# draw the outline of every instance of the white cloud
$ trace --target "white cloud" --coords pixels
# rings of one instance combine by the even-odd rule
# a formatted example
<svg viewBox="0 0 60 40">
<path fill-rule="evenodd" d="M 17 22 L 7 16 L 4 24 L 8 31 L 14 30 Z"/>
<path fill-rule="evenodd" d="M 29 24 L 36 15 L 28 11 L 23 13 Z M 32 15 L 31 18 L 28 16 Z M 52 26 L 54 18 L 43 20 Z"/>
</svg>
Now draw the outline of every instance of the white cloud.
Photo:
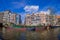
<svg viewBox="0 0 60 40">
<path fill-rule="evenodd" d="M 37 12 L 39 8 L 39 6 L 35 6 L 31 5 L 33 6 L 25 6 L 24 8 L 25 12 Z"/>
</svg>

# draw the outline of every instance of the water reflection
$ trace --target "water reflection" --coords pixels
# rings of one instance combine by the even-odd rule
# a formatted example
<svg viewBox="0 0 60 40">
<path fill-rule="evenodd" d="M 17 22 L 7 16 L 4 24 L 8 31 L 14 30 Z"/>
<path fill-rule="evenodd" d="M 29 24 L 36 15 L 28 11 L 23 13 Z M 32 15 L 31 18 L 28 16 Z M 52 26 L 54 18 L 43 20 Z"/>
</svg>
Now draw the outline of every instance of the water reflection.
<svg viewBox="0 0 60 40">
<path fill-rule="evenodd" d="M 14 39 L 13 40 L 56 40 L 60 40 L 60 28 L 53 28 L 55 29 L 46 30 L 37 32 L 33 31 L 20 32 L 20 33 L 15 31 L 15 34 L 13 31 L 13 36 Z M 11 39 L 12 40 L 12 39 L 12 37 L 10 34 L 8 36 L 10 35 L 11 36 L 10 40 Z M 18 33 L 18 37 L 17 34 L 16 33 Z M 12 33 L 11 32 L 11 34 L 12 34 Z M 16 35 L 16 36 L 15 37 L 15 35 Z"/>
<path fill-rule="evenodd" d="M 52 29 L 44 33 L 45 32 L 42 32 L 46 35 L 44 40 L 46 39 L 47 40 L 60 40 L 60 28 L 54 28 L 56 29 Z M 43 34 L 43 36 L 44 36 L 44 35 Z"/>
<path fill-rule="evenodd" d="M 28 39 L 32 40 L 34 39 L 35 40 L 58 40 L 59 39 L 60 40 L 60 33 L 59 32 L 60 28 L 54 28 L 56 29 L 46 30 L 42 32 L 27 32 L 27 36 L 28 34 L 27 39 L 28 40 Z M 32 37 L 32 38 L 31 39 L 31 37 Z"/>
<path fill-rule="evenodd" d="M 60 32 L 58 35 L 58 40 L 60 40 Z"/>
</svg>

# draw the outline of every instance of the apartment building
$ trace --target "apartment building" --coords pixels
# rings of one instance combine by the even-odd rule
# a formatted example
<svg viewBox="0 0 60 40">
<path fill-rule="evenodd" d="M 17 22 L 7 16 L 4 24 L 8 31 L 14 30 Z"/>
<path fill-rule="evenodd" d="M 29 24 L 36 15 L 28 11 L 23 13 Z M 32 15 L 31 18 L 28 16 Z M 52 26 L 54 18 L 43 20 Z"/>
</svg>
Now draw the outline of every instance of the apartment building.
<svg viewBox="0 0 60 40">
<path fill-rule="evenodd" d="M 3 14 L 3 12 L 0 12 L 0 23 L 4 22 L 3 21 L 4 12 Z"/>
<path fill-rule="evenodd" d="M 31 25 L 35 25 L 36 26 L 40 24 L 40 18 L 39 14 L 34 14 L 34 12 L 31 16 L 31 21 L 32 21 Z"/>
<path fill-rule="evenodd" d="M 60 25 L 60 16 L 58 14 L 56 17 L 57 21 L 56 19 L 56 25 Z"/>
<path fill-rule="evenodd" d="M 32 15 L 28 14 L 26 15 L 25 20 L 26 25 L 36 25 L 34 26 L 41 24 L 42 25 L 46 24 L 44 25 L 52 24 L 50 25 L 55 25 L 56 23 L 56 19 L 55 15 L 50 15 L 50 11 L 41 11 L 37 13 L 33 13 Z"/>
<path fill-rule="evenodd" d="M 10 13 L 10 19 L 9 19 L 11 23 L 17 24 L 16 23 L 16 14 L 12 13 L 11 15 Z"/>
<path fill-rule="evenodd" d="M 24 24 L 27 25 L 31 25 L 31 15 L 30 14 L 26 14 L 25 20 Z"/>
<path fill-rule="evenodd" d="M 9 18 L 10 14 L 9 16 L 10 11 L 6 11 L 2 12 L 4 13 L 3 19 L 4 23 L 5 23 L 9 22 Z"/>
<path fill-rule="evenodd" d="M 26 15 L 25 20 L 25 25 L 36 26 L 40 24 L 40 18 L 39 14 L 35 14 L 33 13 L 32 15 L 28 14 Z"/>
<path fill-rule="evenodd" d="M 21 24 L 21 15 L 19 15 L 15 13 L 13 13 L 8 10 L 7 11 L 1 12 L 0 13 L 0 22 L 7 23 L 7 24 L 12 23 L 17 24 Z"/>
<path fill-rule="evenodd" d="M 21 15 L 18 15 L 17 13 L 16 18 L 16 24 L 19 25 L 22 23 L 21 19 Z"/>
</svg>

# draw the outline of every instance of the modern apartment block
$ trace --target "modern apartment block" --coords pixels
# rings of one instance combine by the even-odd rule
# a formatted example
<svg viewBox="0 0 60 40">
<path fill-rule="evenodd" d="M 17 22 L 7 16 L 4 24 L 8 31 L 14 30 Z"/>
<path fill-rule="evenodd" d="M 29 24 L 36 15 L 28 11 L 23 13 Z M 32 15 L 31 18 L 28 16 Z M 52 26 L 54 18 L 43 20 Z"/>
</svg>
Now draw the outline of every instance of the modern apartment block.
<svg viewBox="0 0 60 40">
<path fill-rule="evenodd" d="M 11 13 L 9 14 L 10 16 L 10 20 L 9 18 L 11 24 L 12 23 L 19 25 L 20 23 L 21 25 L 21 15 L 19 15 L 15 13 Z"/>
<path fill-rule="evenodd" d="M 40 13 L 41 21 L 39 21 L 43 24 L 49 25 L 47 24 L 55 25 L 56 23 L 56 15 L 51 15 L 51 13 L 47 11 L 46 12 L 42 12 Z"/>
<path fill-rule="evenodd" d="M 39 14 L 35 14 L 33 13 L 32 15 L 28 14 L 26 14 L 25 21 L 25 25 L 28 25 L 33 26 L 31 25 L 35 26 L 39 24 L 40 24 L 40 18 Z"/>
<path fill-rule="evenodd" d="M 0 22 L 7 23 L 8 24 L 9 23 L 20 24 L 21 24 L 21 15 L 15 14 L 17 13 L 13 13 L 8 10 L 9 11 L 0 12 Z M 18 17 L 18 21 L 17 19 Z"/>
<path fill-rule="evenodd" d="M 10 14 L 9 16 L 10 11 L 6 11 L 2 12 L 4 13 L 3 19 L 4 23 L 5 23 L 9 22 L 9 18 Z"/>
<path fill-rule="evenodd" d="M 24 24 L 27 25 L 31 25 L 31 15 L 30 14 L 26 14 L 25 20 Z"/>
<path fill-rule="evenodd" d="M 0 23 L 4 22 L 3 21 L 4 12 L 3 14 L 3 12 L 0 12 Z"/>
<path fill-rule="evenodd" d="M 56 19 L 56 25 L 60 25 L 60 16 L 58 14 L 56 17 L 57 21 Z"/>
<path fill-rule="evenodd" d="M 18 25 L 22 23 L 21 19 L 21 15 L 18 15 L 17 13 L 16 18 L 16 24 Z"/>
<path fill-rule="evenodd" d="M 16 14 L 10 14 L 10 19 L 9 19 L 11 23 L 17 24 L 16 23 Z"/>
<path fill-rule="evenodd" d="M 56 23 L 56 22 L 55 18 L 56 20 L 55 15 L 50 15 L 50 12 L 48 11 L 41 11 L 37 13 L 33 13 L 32 15 L 28 14 L 26 15 L 25 20 L 25 25 L 35 25 L 35 26 L 40 24 L 42 25 L 46 24 L 45 25 L 51 24 L 52 25 Z"/>
</svg>

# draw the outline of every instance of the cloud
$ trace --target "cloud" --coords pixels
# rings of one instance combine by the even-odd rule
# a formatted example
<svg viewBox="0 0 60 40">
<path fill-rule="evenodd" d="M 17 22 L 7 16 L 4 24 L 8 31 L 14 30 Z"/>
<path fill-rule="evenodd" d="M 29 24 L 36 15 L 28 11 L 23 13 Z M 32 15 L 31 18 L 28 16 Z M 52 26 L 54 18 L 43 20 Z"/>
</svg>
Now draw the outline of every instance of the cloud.
<svg viewBox="0 0 60 40">
<path fill-rule="evenodd" d="M 39 6 L 35 6 L 31 5 L 33 6 L 25 6 L 24 8 L 25 12 L 37 12 L 39 10 Z"/>
</svg>

